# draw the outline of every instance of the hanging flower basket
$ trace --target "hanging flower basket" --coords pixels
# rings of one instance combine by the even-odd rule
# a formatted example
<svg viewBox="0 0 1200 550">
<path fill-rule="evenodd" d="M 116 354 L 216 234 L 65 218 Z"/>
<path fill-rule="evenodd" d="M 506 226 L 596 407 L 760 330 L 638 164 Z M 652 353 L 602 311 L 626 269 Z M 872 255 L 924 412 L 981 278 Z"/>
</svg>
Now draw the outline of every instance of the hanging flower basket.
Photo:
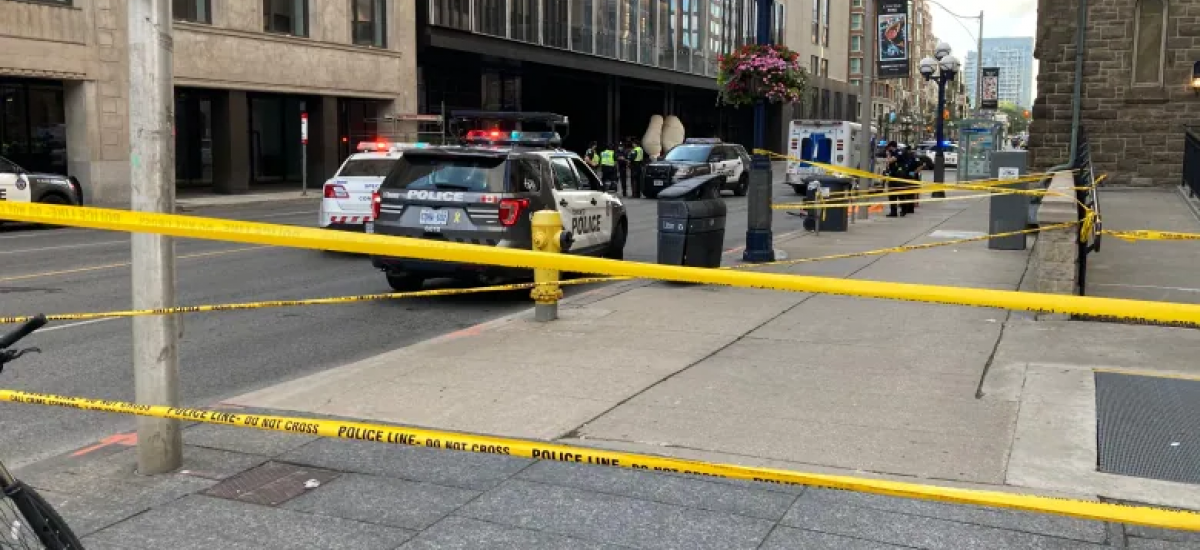
<svg viewBox="0 0 1200 550">
<path fill-rule="evenodd" d="M 799 54 L 781 45 L 762 45 L 752 44 L 743 46 L 733 53 L 719 57 L 718 87 L 719 86 L 719 103 L 736 107 L 751 105 L 761 100 L 771 103 L 793 103 L 802 101 L 807 87 L 807 72 L 800 62 Z"/>
</svg>

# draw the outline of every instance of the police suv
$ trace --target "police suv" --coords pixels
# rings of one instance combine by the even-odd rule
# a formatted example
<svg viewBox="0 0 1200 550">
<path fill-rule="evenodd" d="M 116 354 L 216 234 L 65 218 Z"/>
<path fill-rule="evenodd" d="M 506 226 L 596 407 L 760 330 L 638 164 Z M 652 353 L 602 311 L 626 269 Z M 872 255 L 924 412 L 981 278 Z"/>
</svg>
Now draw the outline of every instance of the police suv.
<svg viewBox="0 0 1200 550">
<path fill-rule="evenodd" d="M 650 198 L 654 198 L 664 189 L 681 180 L 710 174 L 725 175 L 721 190 L 730 190 L 737 196 L 745 196 L 749 186 L 750 157 L 741 145 L 724 143 L 714 138 L 690 138 L 669 151 L 663 160 L 650 163 L 646 167 L 644 172 L 643 193 Z"/>
<path fill-rule="evenodd" d="M 398 160 L 373 197 L 373 221 L 366 223 L 369 233 L 521 249 L 532 249 L 531 217 L 536 210 L 555 209 L 562 215 L 563 227 L 573 238 L 565 253 L 621 259 L 628 234 L 627 210 L 619 199 L 604 192 L 602 182 L 577 154 L 558 147 L 562 140 L 556 132 L 497 129 L 474 129 L 465 133 L 462 146 L 436 146 L 409 150 Z M 530 277 L 530 271 L 493 266 L 461 264 L 405 258 L 372 256 L 372 264 L 385 273 L 390 286 L 399 292 L 420 289 L 426 279 L 449 277 L 487 284 Z M 544 121 L 548 116 L 566 123 L 566 117 L 544 113 L 490 113 L 496 118 Z"/>
<path fill-rule="evenodd" d="M 425 143 L 393 143 L 385 141 L 360 142 L 357 148 L 359 152 L 349 156 L 334 176 L 325 182 L 317 221 L 321 228 L 362 231 L 371 218 L 371 198 L 393 166 L 405 150 L 424 147 Z"/>
<path fill-rule="evenodd" d="M 32 173 L 3 157 L 0 157 L 0 201 L 29 202 L 64 205 L 82 205 L 82 186 L 75 178 L 54 174 Z"/>
</svg>

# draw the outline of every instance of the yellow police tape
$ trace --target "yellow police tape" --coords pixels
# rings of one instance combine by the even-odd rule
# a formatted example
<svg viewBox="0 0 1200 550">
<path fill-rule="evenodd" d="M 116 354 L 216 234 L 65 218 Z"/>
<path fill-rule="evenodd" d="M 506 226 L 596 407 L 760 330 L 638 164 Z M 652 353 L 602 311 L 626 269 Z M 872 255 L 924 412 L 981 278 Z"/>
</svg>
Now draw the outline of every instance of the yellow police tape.
<svg viewBox="0 0 1200 550">
<path fill-rule="evenodd" d="M 1147 240 L 1156 241 L 1200 240 L 1200 234 L 1196 233 L 1173 232 L 1150 230 L 1101 230 L 1099 233 L 1103 235 L 1108 235 L 1131 242 L 1136 241 L 1145 241 Z"/>
<path fill-rule="evenodd" d="M 0 401 L 144 416 L 344 439 L 565 462 L 782 484 L 812 486 L 952 503 L 998 507 L 1068 516 L 1092 520 L 1144 525 L 1177 530 L 1200 531 L 1200 513 L 1147 507 L 990 491 L 961 489 L 846 476 L 796 472 L 776 469 L 715 463 L 564 445 L 547 442 L 336 420 L 276 416 L 237 412 L 146 405 L 124 402 L 0 389 Z"/>
<path fill-rule="evenodd" d="M 429 240 L 330 231 L 312 228 L 169 214 L 144 213 L 88 207 L 75 207 L 28 203 L 0 202 L 0 219 L 54 225 L 62 225 L 120 231 L 152 233 L 178 237 L 272 245 L 451 262 L 608 275 L 779 290 L 1029 311 L 1037 313 L 1085 315 L 1099 319 L 1200 328 L 1200 305 L 1016 292 L 1012 291 L 858 280 L 660 265 Z"/>
<path fill-rule="evenodd" d="M 464 288 L 441 289 L 396 293 L 383 293 L 308 299 L 267 301 L 189 306 L 179 306 L 167 308 L 80 313 L 49 314 L 45 317 L 50 321 L 73 321 L 106 318 L 116 318 L 208 312 L 250 310 L 267 308 L 321 305 L 331 305 L 383 300 L 475 294 L 530 289 L 539 285 L 539 283 L 518 283 L 511 284 Z M 579 285 L 613 281 L 618 279 L 610 277 L 592 277 L 558 281 L 555 285 Z M 29 320 L 33 316 L 0 317 L 0 324 L 22 323 Z"/>
<path fill-rule="evenodd" d="M 927 203 L 944 202 L 985 198 L 993 195 L 989 194 L 977 194 L 930 198 L 895 200 L 890 200 L 883 202 L 847 202 L 825 201 L 818 203 L 787 203 L 773 204 L 771 209 L 782 210 L 830 209 L 841 208 L 850 208 L 880 206 L 888 206 L 894 204 Z M 907 192 L 901 191 L 893 194 L 898 196 L 915 194 L 915 190 Z"/>
</svg>

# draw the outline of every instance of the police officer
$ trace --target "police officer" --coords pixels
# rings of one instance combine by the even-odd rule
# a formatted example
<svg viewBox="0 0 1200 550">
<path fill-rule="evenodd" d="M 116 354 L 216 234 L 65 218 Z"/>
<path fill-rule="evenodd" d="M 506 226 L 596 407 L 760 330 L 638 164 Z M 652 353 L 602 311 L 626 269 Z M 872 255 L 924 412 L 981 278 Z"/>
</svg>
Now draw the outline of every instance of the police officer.
<svg viewBox="0 0 1200 550">
<path fill-rule="evenodd" d="M 585 161 L 590 167 L 594 168 L 598 167 L 600 161 L 597 142 L 592 141 L 583 156 Z"/>
<path fill-rule="evenodd" d="M 887 175 L 894 178 L 900 178 L 912 180 L 919 180 L 922 161 L 909 149 L 900 149 L 895 142 L 890 142 L 888 146 L 888 162 Z M 902 217 L 910 213 L 915 213 L 915 201 L 919 195 L 918 193 L 899 193 L 890 196 L 890 210 L 886 217 Z M 914 185 L 906 182 L 889 181 L 889 190 L 899 191 L 913 189 Z"/>
<path fill-rule="evenodd" d="M 621 192 L 623 196 L 628 196 L 628 173 L 630 153 L 629 145 L 627 141 L 623 141 L 618 144 L 616 151 L 617 157 L 618 173 Z"/>
<path fill-rule="evenodd" d="M 617 154 L 612 145 L 608 145 L 599 155 L 599 163 L 601 170 L 601 176 L 605 186 L 605 191 L 615 193 L 617 184 L 618 176 Z"/>
<path fill-rule="evenodd" d="M 630 155 L 631 161 L 630 160 L 632 183 L 632 194 L 633 198 L 641 198 L 644 168 L 646 163 L 646 157 L 645 152 L 636 138 L 631 140 L 632 147 Z"/>
</svg>

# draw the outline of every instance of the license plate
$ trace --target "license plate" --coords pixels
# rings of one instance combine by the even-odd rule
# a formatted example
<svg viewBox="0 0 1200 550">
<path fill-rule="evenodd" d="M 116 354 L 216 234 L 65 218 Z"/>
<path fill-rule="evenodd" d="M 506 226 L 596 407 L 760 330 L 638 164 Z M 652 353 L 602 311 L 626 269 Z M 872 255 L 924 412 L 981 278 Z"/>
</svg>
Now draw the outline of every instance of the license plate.
<svg viewBox="0 0 1200 550">
<path fill-rule="evenodd" d="M 655 187 L 663 187 L 665 184 L 664 180 L 654 180 L 653 183 Z"/>
<path fill-rule="evenodd" d="M 420 225 L 444 225 L 448 223 L 448 210 L 438 210 L 426 209 L 420 212 Z"/>
<path fill-rule="evenodd" d="M 374 232 L 374 222 L 370 221 L 366 222 L 365 223 L 365 227 L 364 229 L 365 233 L 369 234 L 373 234 Z"/>
</svg>

